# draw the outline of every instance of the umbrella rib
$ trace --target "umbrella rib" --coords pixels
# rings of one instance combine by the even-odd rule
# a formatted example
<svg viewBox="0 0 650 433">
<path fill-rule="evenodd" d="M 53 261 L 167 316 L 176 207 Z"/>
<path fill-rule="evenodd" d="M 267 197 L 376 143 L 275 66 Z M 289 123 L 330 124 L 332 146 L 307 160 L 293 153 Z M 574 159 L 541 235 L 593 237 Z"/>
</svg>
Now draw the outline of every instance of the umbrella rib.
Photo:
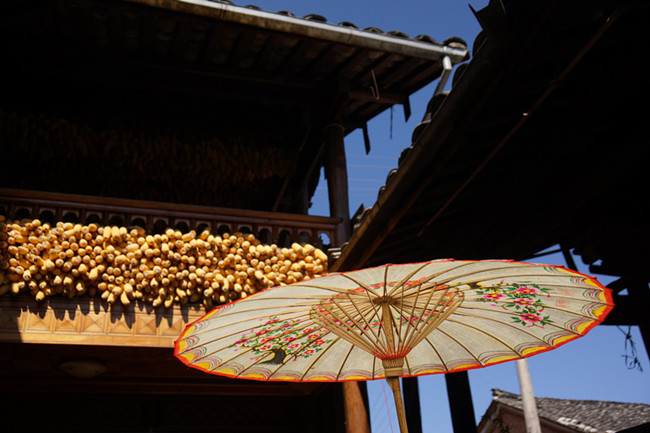
<svg viewBox="0 0 650 433">
<path fill-rule="evenodd" d="M 416 285 L 410 286 L 404 289 L 403 292 L 405 298 L 410 298 L 414 296 L 418 297 L 417 296 L 419 292 L 431 290 L 436 291 L 435 288 L 441 286 L 436 282 L 429 284 L 430 280 L 427 281 L 424 281 Z"/>
<path fill-rule="evenodd" d="M 283 316 L 293 314 L 297 317 L 303 317 L 301 316 L 309 317 L 309 311 L 311 310 L 305 309 L 300 310 L 293 310 L 295 311 L 288 310 L 275 313 L 273 314 L 279 316 Z M 265 314 L 253 317 L 247 317 L 238 321 L 231 322 L 227 325 L 230 326 L 248 322 L 252 320 L 258 319 L 262 319 L 272 317 L 267 314 Z M 194 332 L 193 335 L 201 335 L 207 333 L 212 332 L 212 329 L 206 329 L 199 331 Z M 245 312 L 256 311 L 260 311 L 256 309 L 254 310 L 250 310 Z M 294 316 L 290 316 L 288 317 L 293 318 Z M 247 329 L 252 329 L 256 327 L 249 328 Z M 257 326 L 262 326 L 261 324 Z"/>
<path fill-rule="evenodd" d="M 238 334 L 244 335 L 251 332 L 256 327 L 242 329 L 236 332 L 232 332 L 228 334 L 222 335 L 211 340 L 206 340 L 203 344 L 213 343 L 214 342 L 225 338 L 234 336 Z M 304 322 L 298 326 L 290 328 L 286 331 L 275 337 L 276 338 L 295 332 L 301 331 L 305 329 L 310 326 L 310 322 Z M 196 360 L 200 360 L 207 356 L 215 353 L 220 350 L 225 349 L 222 347 L 213 351 L 195 359 Z M 301 315 L 296 315 L 296 316 L 283 319 L 284 320 L 292 320 L 297 319 Z M 265 343 L 260 343 L 248 349 L 253 349 Z M 274 331 L 281 328 L 281 326 L 277 326 L 271 329 Z M 287 342 L 286 344 L 281 345 L 282 347 L 286 346 L 291 342 Z M 327 328 L 321 327 L 328 332 L 332 332 L 327 329 Z M 230 345 L 225 347 L 232 346 Z M 193 335 L 197 335 L 196 333 Z"/>
<path fill-rule="evenodd" d="M 444 280 L 437 281 L 438 285 L 448 283 L 451 281 L 482 273 L 483 272 L 492 272 L 496 270 L 513 269 L 526 268 L 533 269 L 540 269 L 542 265 L 524 264 L 517 267 L 515 266 L 504 266 L 487 269 L 478 269 L 458 275 L 453 276 Z M 518 274 L 508 275 L 500 277 L 496 276 L 490 277 L 488 279 L 508 278 L 530 276 L 549 276 L 549 273 L 541 273 L 533 274 L 527 273 L 525 274 Z M 448 269 L 438 274 L 438 276 L 442 275 L 447 272 L 461 268 L 463 266 L 468 266 L 478 262 L 467 262 L 462 265 Z M 486 279 L 484 278 L 470 282 L 479 282 Z M 459 285 L 464 285 L 468 282 L 460 282 Z M 509 263 L 515 263 L 514 261 Z"/>
<path fill-rule="evenodd" d="M 488 336 L 492 338 L 502 344 L 507 348 L 519 356 L 523 357 L 524 355 L 522 354 L 512 346 L 496 336 L 484 330 L 479 327 L 451 318 L 446 320 L 460 325 L 468 327 L 478 332 Z M 551 345 L 535 336 L 531 336 L 535 339 L 543 343 L 545 347 L 552 347 Z"/>
<path fill-rule="evenodd" d="M 226 360 L 221 362 L 219 366 L 226 364 L 237 358 L 250 352 L 253 351 L 253 348 L 245 348 L 245 350 L 232 356 Z M 207 353 L 204 355 L 193 359 L 191 363 L 195 363 L 205 358 L 209 355 L 216 353 L 216 351 L 211 351 L 213 352 Z M 238 373 L 237 376 L 239 375 Z"/>
<path fill-rule="evenodd" d="M 353 306 L 366 325 L 364 329 L 369 329 L 371 333 L 372 331 L 374 334 L 374 331 L 365 316 L 365 314 L 360 311 L 357 305 L 351 297 L 349 293 L 348 292 L 347 296 Z M 377 341 L 379 341 L 379 334 L 376 335 Z M 372 301 L 369 305 L 373 305 Z"/>
<path fill-rule="evenodd" d="M 397 307 L 393 305 L 389 305 L 389 311 L 394 310 L 397 315 L 399 316 L 399 320 L 396 319 L 392 312 L 390 313 L 391 319 L 392 324 L 393 322 L 393 327 L 391 327 L 391 332 L 395 331 L 394 333 L 397 338 L 393 343 L 396 349 L 399 351 L 401 347 L 402 343 L 402 338 L 401 333 L 403 317 L 401 313 L 402 309 Z"/>
<path fill-rule="evenodd" d="M 426 267 L 430 263 L 424 263 L 408 274 L 388 293 L 388 296 L 392 296 L 397 289 L 404 288 L 401 291 L 401 299 L 400 301 L 403 308 L 405 293 L 413 288 L 421 286 L 437 276 L 436 274 L 430 276 L 422 282 L 418 284 L 405 289 L 404 286 L 412 277 Z M 400 320 L 398 335 L 400 342 L 402 341 L 402 320 Z M 416 297 L 416 301 L 414 302 L 411 314 L 414 312 L 419 294 L 419 289 L 415 289 Z M 384 280 L 384 287 L 387 288 L 387 267 L 386 270 Z M 415 332 L 415 327 L 412 326 L 406 329 L 408 334 L 409 329 Z M 433 293 L 432 292 L 429 299 L 425 305 L 425 309 L 428 304 Z M 406 341 L 408 336 L 403 336 Z M 403 311 L 402 307 L 401 311 Z"/>
<path fill-rule="evenodd" d="M 596 321 L 603 322 L 597 318 L 588 315 L 572 310 L 554 306 L 550 305 L 543 305 L 543 309 L 548 309 L 556 311 L 560 311 L 568 314 L 585 318 Z M 493 300 L 489 301 L 502 304 L 506 304 L 510 302 L 508 302 L 497 300 Z M 609 304 L 592 302 L 592 304 L 604 306 Z M 464 308 L 480 308 L 469 305 L 465 305 Z M 504 308 L 505 312 L 511 314 L 516 314 L 510 311 L 509 311 Z M 492 311 L 500 311 L 498 310 L 489 310 Z"/>
<path fill-rule="evenodd" d="M 244 354 L 249 353 L 265 343 L 259 343 L 255 345 L 250 347 L 243 346 L 247 349 L 229 358 L 220 364 L 228 363 Z M 221 348 L 215 350 L 200 357 L 194 358 L 193 363 L 204 358 L 209 355 L 213 354 L 225 348 Z M 259 361 L 256 361 L 250 365 L 235 376 L 240 376 L 243 372 L 249 369 L 255 365 L 259 364 Z M 280 346 L 284 351 L 284 348 L 292 342 L 285 342 L 284 344 L 280 344 Z M 314 342 L 311 342 L 301 348 L 301 352 L 302 351 L 309 347 Z M 328 332 L 322 335 L 324 336 L 331 332 L 330 330 L 324 329 Z M 299 329 L 304 329 L 310 325 L 308 324 Z M 297 355 L 291 355 L 292 357 L 297 358 Z M 271 374 L 274 374 L 279 368 L 278 368 Z M 287 335 L 285 333 L 278 336 Z M 283 362 L 280 366 L 284 364 Z"/>
<path fill-rule="evenodd" d="M 601 292 L 603 290 L 592 286 L 587 287 L 574 284 L 545 283 L 540 284 L 536 283 L 534 284 L 541 286 L 545 288 L 558 289 L 565 288 L 569 290 L 579 290 L 583 291 L 588 290 L 593 290 Z M 560 298 L 580 301 L 587 302 L 595 302 L 587 298 L 575 296 L 568 295 L 559 293 L 553 293 L 549 296 L 556 298 Z M 611 305 L 606 302 L 602 302 L 603 305 Z"/>
<path fill-rule="evenodd" d="M 413 346 L 418 344 L 428 335 L 449 317 L 452 313 L 456 311 L 460 305 L 455 307 L 452 305 L 441 311 L 441 315 L 436 320 L 432 320 L 430 323 L 426 324 L 422 331 L 418 336 L 414 337 L 412 342 Z M 436 306 L 434 310 L 435 311 L 445 297 L 449 290 L 447 289 L 444 295 L 440 297 Z"/>
<path fill-rule="evenodd" d="M 421 321 L 422 316 L 420 315 L 415 325 L 411 329 L 411 335 L 409 335 L 409 329 L 407 329 L 407 334 L 404 339 L 409 342 L 409 343 L 417 328 L 417 327 Z M 433 295 L 437 292 L 434 290 L 429 290 L 429 295 L 422 309 L 426 309 L 430 305 Z M 434 311 L 437 308 L 441 301 L 449 290 L 448 287 L 439 299 L 434 307 Z M 420 292 L 418 291 L 416 295 L 416 299 L 414 302 L 412 311 L 411 316 L 415 310 L 416 305 L 418 297 Z M 432 289 L 433 286 L 428 288 Z"/>
<path fill-rule="evenodd" d="M 422 315 L 420 315 L 415 325 L 406 329 L 406 335 L 404 336 L 404 340 L 407 341 L 409 340 L 409 331 L 415 332 L 415 330 L 421 319 Z M 419 289 L 416 293 L 414 302 L 413 303 L 409 317 L 413 317 L 417 305 L 420 292 Z M 402 310 L 404 305 L 403 302 L 403 291 L 402 293 Z M 426 302 L 424 308 L 425 310 L 428 305 L 428 302 Z M 400 335 L 401 333 L 401 328 L 400 330 Z M 400 325 L 401 327 L 401 323 L 400 321 Z M 409 322 L 410 324 L 410 319 Z"/>
<path fill-rule="evenodd" d="M 372 320 L 372 318 L 376 318 L 377 321 L 380 322 L 381 318 L 379 315 L 378 309 L 375 304 L 371 298 L 368 290 L 364 290 L 368 298 L 368 302 L 371 307 L 373 311 L 373 315 L 369 319 Z M 377 339 L 379 342 L 380 329 L 377 333 Z"/>
<path fill-rule="evenodd" d="M 384 294 L 388 296 L 391 296 L 398 290 L 407 282 L 417 273 L 427 266 L 427 263 L 423 263 L 404 277 L 400 282 L 388 292 Z M 387 271 L 386 269 L 385 278 L 385 282 L 384 286 L 387 287 Z M 429 277 L 433 278 L 434 276 Z"/>
<path fill-rule="evenodd" d="M 194 359 L 193 362 L 200 360 L 208 356 L 216 353 L 221 350 L 225 349 L 232 346 L 234 344 L 230 344 L 230 345 L 216 349 L 212 350 L 212 351 Z M 206 344 L 215 342 L 226 337 L 230 337 L 237 334 L 241 333 L 242 331 L 234 333 L 210 340 L 205 342 L 204 345 Z M 244 353 L 255 349 L 261 346 L 266 343 L 259 343 L 250 347 L 242 346 L 247 349 Z M 289 342 L 279 345 L 282 347 L 288 346 Z M 233 357 L 228 360 L 229 361 L 241 355 L 241 353 Z M 285 335 L 289 332 L 286 332 L 278 336 L 278 337 Z M 303 328 L 298 328 L 301 330 L 306 328 L 306 326 L 301 327 Z"/>
<path fill-rule="evenodd" d="M 322 286 L 311 284 L 299 283 L 301 284 L 292 284 L 291 287 L 299 289 L 301 287 L 311 288 L 325 290 L 337 293 L 345 293 L 351 289 L 341 289 L 331 286 Z M 339 274 L 337 275 L 344 276 L 356 283 L 358 282 L 353 279 L 348 277 L 344 274 Z M 317 295 L 319 299 L 323 297 Z M 327 276 L 323 276 L 325 277 L 320 278 L 327 278 Z"/>
<path fill-rule="evenodd" d="M 432 342 L 427 338 L 424 339 L 427 343 L 436 354 L 438 357 L 446 373 L 449 373 L 449 368 L 448 370 L 447 364 L 440 353 Z"/>
<path fill-rule="evenodd" d="M 458 310 L 462 309 L 466 309 L 486 311 L 495 312 L 501 314 L 506 314 L 512 317 L 514 313 L 510 311 L 504 310 L 497 310 L 483 307 L 471 306 L 462 305 L 458 308 L 457 313 L 461 314 Z M 556 324 L 552 321 L 553 322 L 547 323 L 547 324 L 559 329 L 567 331 L 576 335 L 582 335 L 574 331 L 566 328 L 560 325 Z M 487 320 L 497 320 L 489 318 L 484 316 L 476 316 L 483 318 Z M 514 329 L 520 329 L 515 326 Z M 467 313 L 461 313 L 463 314 L 467 315 Z M 595 318 L 590 320 L 596 320 Z"/>
<path fill-rule="evenodd" d="M 376 297 L 380 296 L 378 295 L 371 290 L 369 286 L 368 286 L 364 283 L 356 279 L 351 277 L 350 275 L 344 273 L 342 274 L 337 274 L 344 277 L 358 285 L 360 287 L 364 289 L 368 293 Z M 348 290 L 344 291 L 347 292 L 347 291 Z"/>
<path fill-rule="evenodd" d="M 434 320 L 430 323 L 425 325 L 421 332 L 422 337 L 418 339 L 415 335 L 416 335 L 414 331 L 409 339 L 409 344 L 412 344 L 412 348 L 420 341 L 428 335 L 435 327 L 439 325 L 439 321 Z M 437 311 L 442 301 L 449 292 L 451 288 L 447 286 L 443 291 L 440 297 L 436 301 L 433 307 L 433 311 Z M 431 302 L 433 295 L 436 291 L 432 289 L 429 296 L 424 308 L 428 307 Z M 418 324 L 419 322 L 421 318 L 418 318 Z"/>
<path fill-rule="evenodd" d="M 546 277 L 555 278 L 559 278 L 566 279 L 571 277 L 567 275 L 553 275 L 537 273 L 538 274 L 530 273 L 521 273 L 519 274 L 513 274 L 501 277 L 501 278 L 506 278 L 510 280 L 514 278 L 539 277 L 541 276 Z M 583 290 L 589 288 L 584 286 L 575 284 L 541 283 L 520 282 L 523 284 L 533 284 L 545 286 L 551 285 L 557 287 L 572 287 Z M 487 280 L 484 278 L 480 278 L 475 280 L 465 281 L 459 281 L 457 285 L 461 286 L 463 285 L 468 286 L 466 290 L 474 290 L 475 288 L 469 286 L 469 284 L 481 282 Z M 499 279 L 500 277 L 491 277 L 488 279 L 492 280 Z M 472 274 L 467 274 L 460 277 L 465 277 Z M 597 287 L 591 287 L 594 289 L 598 289 Z M 452 280 L 447 280 L 448 282 Z M 473 273 L 475 274 L 479 272 Z M 512 281 L 514 283 L 516 282 Z"/>
<path fill-rule="evenodd" d="M 214 339 L 210 340 L 206 340 L 205 343 L 210 343 L 222 338 L 230 337 L 237 334 L 245 332 L 250 332 L 251 330 L 264 325 L 257 325 L 259 326 L 245 328 L 238 331 L 227 334 L 222 335 Z M 282 320 L 292 320 L 297 319 L 301 317 L 309 317 L 309 314 L 295 314 L 297 315 L 289 316 Z M 198 332 L 191 334 L 197 336 L 213 331 L 210 329 L 205 329 L 204 331 Z M 234 322 L 228 325 L 235 325 L 248 322 L 248 320 L 240 320 L 239 322 Z M 286 312 L 282 314 L 287 314 Z M 263 317 L 268 317 L 267 315 Z M 274 330 L 278 328 L 273 328 Z"/>
<path fill-rule="evenodd" d="M 458 307 L 460 308 L 456 311 L 456 315 L 475 318 L 489 321 L 498 323 L 505 326 L 509 327 L 519 332 L 525 333 L 532 338 L 540 341 L 545 343 L 543 339 L 529 332 L 524 328 L 515 325 L 511 323 L 500 320 L 466 312 L 459 311 L 462 307 Z M 555 328 L 562 329 L 575 334 L 574 331 L 567 330 L 558 325 L 554 325 Z M 450 321 L 457 321 L 456 319 L 450 318 Z M 458 323 L 464 323 L 463 321 Z"/>
<path fill-rule="evenodd" d="M 406 366 L 407 371 L 409 376 L 411 375 L 411 368 L 410 363 L 407 355 L 404 359 Z"/>
<path fill-rule="evenodd" d="M 347 296 L 356 311 L 363 320 L 366 325 L 365 327 L 361 327 L 359 322 L 355 320 L 345 308 L 335 301 L 333 301 L 341 311 L 343 311 L 349 319 L 353 321 L 353 322 L 360 330 L 364 329 L 368 329 L 372 332 L 375 337 L 378 345 L 380 340 L 379 333 L 375 334 L 370 324 L 366 319 L 364 313 L 361 312 L 355 302 Z"/>
<path fill-rule="evenodd" d="M 345 356 L 343 361 L 340 366 L 336 375 L 336 379 L 337 381 L 340 377 L 343 370 L 343 368 L 355 346 L 352 343 L 350 347 L 350 348 Z"/>
<path fill-rule="evenodd" d="M 301 376 L 301 382 L 304 377 L 306 373 L 307 372 L 324 356 L 326 352 L 334 346 L 335 342 L 332 343 L 325 348 L 324 348 L 322 352 L 319 356 L 315 357 L 313 361 L 309 363 L 308 367 L 304 369 L 305 374 L 304 372 Z M 343 338 L 333 333 L 331 334 L 333 334 L 338 338 Z M 355 346 L 354 344 L 350 343 L 352 348 L 356 347 Z M 337 378 L 340 373 L 340 369 L 339 368 L 339 373 L 337 374 Z M 347 361 L 347 357 L 346 355 L 346 359 Z M 284 365 L 285 363 L 281 364 Z M 330 332 L 332 331 L 327 331 Z M 351 348 L 350 351 L 352 350 Z M 349 357 L 349 352 L 348 355 Z"/>
<path fill-rule="evenodd" d="M 554 283 L 550 282 L 542 283 L 518 282 L 512 281 L 512 283 L 521 284 L 529 284 L 546 288 L 566 288 L 570 290 L 583 290 L 581 291 L 589 290 L 602 291 L 601 289 L 591 286 L 586 286 L 573 283 Z M 462 282 L 458 285 L 463 286 L 468 286 L 462 291 L 474 290 L 477 288 L 469 286 L 469 284 L 480 282 L 482 280 L 474 280 L 476 281 Z M 535 277 L 540 275 L 526 274 L 519 274 L 514 277 Z M 482 289 L 493 287 L 499 287 L 498 283 L 489 285 L 481 286 Z M 568 295 L 557 294 L 556 296 L 560 296 L 568 298 L 582 299 L 584 298 L 572 297 Z M 567 278 L 562 276 L 555 276 L 555 278 Z"/>
<path fill-rule="evenodd" d="M 392 325 L 390 328 L 391 332 L 396 329 L 397 329 L 397 325 L 395 319 L 395 318 L 391 312 L 388 319 Z M 401 339 L 401 335 L 397 334 L 397 344 L 393 340 L 394 347 L 389 349 L 399 348 L 401 345 L 402 340 Z M 390 313 L 390 309 L 391 307 L 394 309 L 398 312 L 396 308 L 394 306 L 390 305 L 389 306 L 388 310 Z M 387 346 L 389 342 L 390 341 L 387 336 Z M 382 317 L 382 319 L 386 319 L 383 316 Z"/>
<path fill-rule="evenodd" d="M 515 266 L 504 266 L 488 269 L 480 269 L 469 272 L 448 278 L 445 280 L 438 280 L 434 282 L 432 286 L 437 286 L 448 283 L 448 282 L 459 278 L 463 278 L 467 276 L 489 271 L 505 269 L 511 269 Z M 470 261 L 465 261 L 467 262 L 462 262 L 456 266 L 450 267 L 430 276 L 420 283 L 423 284 L 427 283 L 433 279 L 442 275 L 449 272 L 454 271 L 463 267 L 470 266 L 480 262 Z M 525 264 L 522 266 L 526 267 L 530 266 L 531 267 L 535 266 L 539 267 L 542 265 Z M 518 262 L 508 262 L 511 263 L 520 263 Z M 425 265 L 429 265 L 432 263 L 428 263 Z M 539 274 L 542 275 L 548 275 L 546 274 Z"/>
<path fill-rule="evenodd" d="M 376 365 L 378 358 L 374 356 L 373 357 L 372 365 L 372 369 L 371 378 L 374 380 L 376 378 L 375 373 L 377 371 L 376 369 Z"/>
<path fill-rule="evenodd" d="M 484 367 L 484 365 L 468 348 L 457 339 L 449 334 L 449 333 L 445 332 L 444 329 L 437 328 L 439 332 L 443 333 L 445 335 L 452 340 L 461 347 L 482 367 Z"/>
<path fill-rule="evenodd" d="M 398 343 L 397 347 L 400 347 L 401 343 L 401 334 L 402 330 L 403 314 L 404 297 L 403 296 L 404 289 L 403 285 L 411 278 L 408 276 L 406 278 L 401 280 L 396 286 L 395 289 L 402 288 L 400 291 L 400 309 L 394 308 L 399 316 L 399 329 L 393 328 L 397 330 Z M 386 291 L 387 286 L 388 272 L 388 267 L 386 267 L 385 276 L 384 278 L 385 282 L 384 286 Z M 424 265 L 422 265 L 408 275 L 413 275 L 420 270 L 421 270 Z M 391 297 L 394 292 L 393 289 L 389 291 Z M 390 307 L 388 310 L 390 311 Z"/>
<path fill-rule="evenodd" d="M 372 353 L 375 348 L 374 348 L 361 338 L 355 333 L 346 327 L 345 330 L 347 336 L 354 341 L 354 342 L 362 347 L 369 352 Z M 321 306 L 333 315 L 331 308 L 324 305 Z M 342 310 L 346 316 L 352 320 L 354 324 L 355 322 L 346 312 Z M 328 329 L 325 323 L 320 322 L 321 326 L 325 327 Z M 331 327 L 329 330 L 331 331 Z"/>
<path fill-rule="evenodd" d="M 404 318 L 402 313 L 404 310 L 404 298 L 403 289 L 400 294 L 400 306 L 399 310 L 396 309 L 400 317 L 399 318 L 399 328 L 397 332 L 398 339 L 401 345 L 401 340 L 402 330 Z"/>
<path fill-rule="evenodd" d="M 244 372 L 255 366 L 260 364 L 259 360 L 253 363 L 245 368 L 235 376 L 237 377 L 241 376 Z M 269 376 L 269 377 L 276 373 L 286 362 L 283 362 L 277 366 Z M 314 340 L 301 347 L 301 352 L 305 350 L 314 344 Z M 243 354 L 258 347 L 266 343 L 258 343 L 257 345 L 251 347 Z M 286 351 L 284 348 L 291 342 L 285 342 L 284 344 L 280 344 L 280 346 L 286 355 Z M 229 359 L 228 362 L 237 357 L 242 354 L 239 355 Z M 287 334 L 286 332 L 275 338 L 277 338 Z M 297 355 L 292 355 L 293 359 L 297 359 Z M 305 325 L 300 329 L 304 329 L 309 325 Z M 324 336 L 331 331 L 327 330 L 327 333 L 322 335 Z"/>
<path fill-rule="evenodd" d="M 247 309 L 238 309 L 234 311 L 230 310 L 224 312 L 224 313 L 214 317 L 222 318 L 241 314 L 246 313 L 263 311 L 262 310 L 269 307 L 263 305 L 260 307 L 251 306 Z M 297 302 L 290 305 L 286 305 L 282 307 L 286 308 L 305 307 L 309 307 L 313 306 L 314 302 Z M 268 314 L 261 314 L 259 317 L 263 318 L 264 317 L 268 316 Z M 212 317 L 207 319 L 208 320 L 212 320 Z M 251 302 L 248 304 L 256 304 Z M 321 297 L 317 299 L 322 299 Z M 295 298 L 292 299 L 295 301 Z"/>
<path fill-rule="evenodd" d="M 248 370 L 252 368 L 261 364 L 258 360 L 249 365 L 236 374 L 235 378 L 237 378 L 243 374 Z M 272 372 L 269 376 L 270 377 L 277 372 L 278 369 L 284 364 L 282 363 L 283 364 L 278 364 L 276 368 Z M 230 359 L 235 359 L 233 358 L 232 358 Z"/>
<path fill-rule="evenodd" d="M 429 276 L 419 283 L 421 285 L 428 283 L 434 279 L 445 273 L 459 268 L 470 264 L 473 262 L 469 262 L 460 264 L 451 268 L 448 268 L 437 273 Z M 393 289 L 389 295 L 393 295 L 391 294 L 400 288 L 398 287 L 404 284 L 418 272 L 432 263 L 425 263 L 425 264 L 409 274 L 400 284 Z M 412 286 L 403 290 L 408 293 L 416 286 Z M 431 285 L 434 286 L 438 286 L 440 283 L 436 282 Z"/>
</svg>

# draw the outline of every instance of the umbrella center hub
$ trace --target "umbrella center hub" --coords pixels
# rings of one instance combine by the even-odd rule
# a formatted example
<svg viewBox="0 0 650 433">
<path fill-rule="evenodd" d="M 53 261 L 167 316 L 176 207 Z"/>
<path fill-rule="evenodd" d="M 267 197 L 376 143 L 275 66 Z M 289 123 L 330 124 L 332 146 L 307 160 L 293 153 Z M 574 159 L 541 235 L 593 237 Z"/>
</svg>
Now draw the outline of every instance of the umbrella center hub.
<svg viewBox="0 0 650 433">
<path fill-rule="evenodd" d="M 393 294 L 387 291 L 382 294 L 370 292 L 361 288 L 352 289 L 322 300 L 310 309 L 310 317 L 325 329 L 382 360 L 388 376 L 400 376 L 405 358 L 413 348 L 425 338 L 462 303 L 464 295 L 458 288 L 446 286 L 426 285 L 406 285 L 402 284 L 399 289 L 393 289 Z"/>
<path fill-rule="evenodd" d="M 385 305 L 383 304 L 392 305 L 396 305 L 399 301 L 400 300 L 396 298 L 388 295 L 385 295 L 372 299 L 372 303 L 376 305 Z"/>
</svg>

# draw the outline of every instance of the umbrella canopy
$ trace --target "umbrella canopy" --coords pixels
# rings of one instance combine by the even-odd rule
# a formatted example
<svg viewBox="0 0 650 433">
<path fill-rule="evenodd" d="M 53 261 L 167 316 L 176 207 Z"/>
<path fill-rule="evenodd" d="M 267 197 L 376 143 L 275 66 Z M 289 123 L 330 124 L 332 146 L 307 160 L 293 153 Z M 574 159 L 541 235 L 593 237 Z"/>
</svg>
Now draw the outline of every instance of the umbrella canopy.
<svg viewBox="0 0 650 433">
<path fill-rule="evenodd" d="M 470 261 L 438 260 L 429 262 L 400 265 L 387 265 L 344 273 L 332 274 L 291 285 L 268 289 L 239 301 L 219 307 L 188 326 L 176 342 L 175 355 L 186 364 L 209 373 L 232 377 L 270 381 L 341 381 L 391 378 L 460 371 L 527 357 L 559 346 L 583 335 L 602 321 L 613 306 L 610 290 L 593 278 L 563 267 L 506 261 Z"/>
</svg>

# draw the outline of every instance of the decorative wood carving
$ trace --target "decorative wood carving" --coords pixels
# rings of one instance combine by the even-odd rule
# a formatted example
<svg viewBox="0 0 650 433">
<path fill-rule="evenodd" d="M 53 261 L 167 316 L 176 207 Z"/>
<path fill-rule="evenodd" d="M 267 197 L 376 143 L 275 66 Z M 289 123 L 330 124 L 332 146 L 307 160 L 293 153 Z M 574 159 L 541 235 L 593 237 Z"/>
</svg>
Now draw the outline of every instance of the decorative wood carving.
<svg viewBox="0 0 650 433">
<path fill-rule="evenodd" d="M 6 342 L 19 341 L 28 343 L 134 346 L 145 347 L 173 347 L 174 341 L 188 324 L 204 315 L 206 311 L 200 306 L 174 306 L 168 309 L 160 308 L 156 309 L 142 303 L 135 303 L 128 306 L 117 304 L 110 306 L 101 300 L 89 298 L 75 301 L 53 298 L 39 304 L 27 296 L 3 296 L 0 300 L 0 341 Z"/>
</svg>

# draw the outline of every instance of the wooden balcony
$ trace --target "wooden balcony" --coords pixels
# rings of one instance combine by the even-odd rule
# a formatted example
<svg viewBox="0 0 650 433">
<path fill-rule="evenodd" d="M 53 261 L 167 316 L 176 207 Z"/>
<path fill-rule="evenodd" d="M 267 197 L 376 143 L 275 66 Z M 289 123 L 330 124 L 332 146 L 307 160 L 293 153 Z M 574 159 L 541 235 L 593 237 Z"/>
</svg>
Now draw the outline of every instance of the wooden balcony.
<svg viewBox="0 0 650 433">
<path fill-rule="evenodd" d="M 207 229 L 213 233 L 252 233 L 264 243 L 273 243 L 283 246 L 296 242 L 310 243 L 326 251 L 335 235 L 337 219 L 311 216 L 193 206 L 178 206 L 169 204 L 18 190 L 0 189 L 0 213 L 10 219 L 37 218 L 48 222 L 63 221 L 104 225 L 130 226 L 137 225 L 152 233 L 163 232 L 168 226 L 183 231 Z M 170 308 L 154 307 L 138 302 L 129 305 L 109 304 L 98 298 L 81 297 L 70 299 L 54 296 L 38 303 L 31 296 L 6 294 L 0 298 L 0 342 L 17 342 L 43 344 L 99 345 L 111 346 L 170 348 L 185 326 L 207 313 L 201 304 L 175 305 Z"/>
<path fill-rule="evenodd" d="M 66 431 L 204 431 L 264 431 L 270 422 L 276 431 L 291 432 L 298 431 L 321 413 L 329 414 L 318 431 L 342 432 L 344 424 L 341 391 L 337 384 L 314 383 L 302 384 L 235 380 L 201 372 L 186 366 L 173 356 L 174 342 L 187 325 L 208 312 L 201 303 L 155 307 L 139 300 L 125 306 L 118 302 L 110 304 L 99 297 L 81 296 L 70 299 L 56 294 L 38 303 L 30 294 L 4 294 L 0 299 L 0 380 L 10 403 L 3 412 L 6 427 L 10 430 L 55 431 L 65 426 Z M 63 221 L 131 226 L 137 224 L 152 232 L 172 227 L 182 230 L 239 231 L 252 233 L 265 242 L 319 242 L 332 238 L 337 219 L 187 206 L 181 208 L 165 204 L 2 189 L 0 193 L 0 213 L 12 219 L 37 218 L 47 221 Z M 24 402 L 36 395 L 48 395 L 47 407 L 35 411 Z M 295 407 L 301 417 L 277 416 L 287 407 Z M 116 411 L 114 402 L 127 402 Z"/>
</svg>

